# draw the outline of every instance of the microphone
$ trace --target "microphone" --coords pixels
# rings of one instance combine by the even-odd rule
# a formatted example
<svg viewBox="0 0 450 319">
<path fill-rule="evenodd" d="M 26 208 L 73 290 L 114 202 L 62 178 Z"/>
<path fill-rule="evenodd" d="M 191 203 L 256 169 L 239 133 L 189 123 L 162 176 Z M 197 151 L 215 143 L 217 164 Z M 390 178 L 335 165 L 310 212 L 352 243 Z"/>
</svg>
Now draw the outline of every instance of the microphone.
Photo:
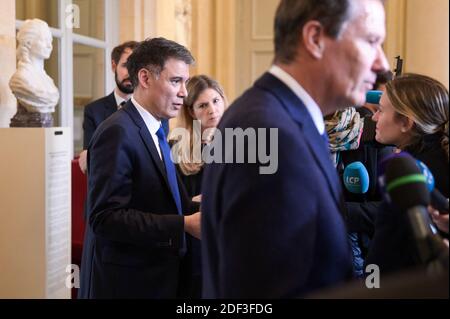
<svg viewBox="0 0 450 319">
<path fill-rule="evenodd" d="M 382 158 L 381 159 L 378 164 L 378 174 L 380 175 L 384 175 L 388 164 L 392 159 L 400 157 L 404 157 L 413 158 L 408 152 L 402 151 L 398 153 L 392 153 L 387 155 Z"/>
<path fill-rule="evenodd" d="M 377 172 L 378 176 L 377 182 L 378 180 L 378 187 L 381 195 L 382 194 L 384 198 L 384 199 L 390 202 L 390 199 L 385 197 L 388 197 L 388 195 L 385 188 L 386 187 L 385 174 L 387 165 L 392 159 L 397 158 L 401 158 L 405 157 L 413 159 L 413 157 L 408 153 L 403 151 L 399 153 L 393 153 L 383 157 L 378 163 L 378 168 Z"/>
<path fill-rule="evenodd" d="M 421 161 L 417 159 L 416 158 L 416 163 L 419 168 L 421 172 L 425 177 L 425 181 L 428 189 L 430 192 L 434 189 L 435 184 L 435 180 L 434 177 L 429 169 L 426 165 L 426 164 Z"/>
<path fill-rule="evenodd" d="M 366 94 L 366 103 L 375 104 L 379 104 L 380 98 L 381 100 L 381 94 L 382 96 L 383 92 L 378 90 L 369 90 Z"/>
<path fill-rule="evenodd" d="M 430 199 L 431 205 L 435 208 L 442 214 L 449 214 L 449 200 L 443 195 L 435 187 L 435 180 L 433 175 L 429 169 L 426 164 L 419 160 L 416 160 L 417 165 L 422 173 L 425 177 L 426 184 L 428 189 L 430 193 Z"/>
<path fill-rule="evenodd" d="M 415 159 L 409 156 L 392 157 L 386 165 L 385 179 L 387 192 L 390 200 L 396 207 L 406 214 L 409 226 L 415 240 L 417 255 L 421 263 L 426 264 L 438 258 L 442 254 L 443 244 L 441 238 L 433 232 L 428 212 L 427 207 L 430 202 L 430 194 L 428 190 L 425 177 L 422 173 L 417 164 Z"/>
<path fill-rule="evenodd" d="M 364 194 L 368 191 L 369 185 L 369 175 L 367 170 L 361 162 L 357 161 L 350 164 L 345 167 L 343 176 L 345 188 L 350 192 L 356 194 Z"/>
</svg>

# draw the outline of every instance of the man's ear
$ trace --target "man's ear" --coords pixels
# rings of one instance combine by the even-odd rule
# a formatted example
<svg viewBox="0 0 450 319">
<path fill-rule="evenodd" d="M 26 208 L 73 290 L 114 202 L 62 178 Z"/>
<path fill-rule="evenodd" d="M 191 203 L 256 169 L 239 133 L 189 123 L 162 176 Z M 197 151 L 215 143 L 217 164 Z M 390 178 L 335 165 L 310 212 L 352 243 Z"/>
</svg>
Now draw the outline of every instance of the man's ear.
<svg viewBox="0 0 450 319">
<path fill-rule="evenodd" d="M 115 73 L 117 66 L 117 65 L 114 60 L 111 60 L 111 68 L 113 73 Z"/>
<path fill-rule="evenodd" d="M 321 23 L 315 20 L 310 20 L 303 26 L 302 33 L 303 41 L 302 41 L 307 52 L 316 59 L 322 58 L 325 46 L 325 40 L 324 42 L 325 33 L 323 27 Z"/>
<path fill-rule="evenodd" d="M 145 88 L 148 88 L 150 85 L 150 79 L 151 75 L 149 71 L 147 69 L 143 68 L 139 70 L 138 75 L 138 81 L 141 86 Z"/>
</svg>

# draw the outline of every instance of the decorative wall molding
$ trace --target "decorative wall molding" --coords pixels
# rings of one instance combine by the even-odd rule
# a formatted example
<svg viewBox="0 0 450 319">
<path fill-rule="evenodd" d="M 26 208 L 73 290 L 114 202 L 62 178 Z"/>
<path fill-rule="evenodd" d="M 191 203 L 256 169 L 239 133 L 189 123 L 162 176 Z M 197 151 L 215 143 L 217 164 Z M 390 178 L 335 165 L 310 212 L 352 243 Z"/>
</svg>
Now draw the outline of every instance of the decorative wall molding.
<svg viewBox="0 0 450 319">
<path fill-rule="evenodd" d="M 191 47 L 192 20 L 192 4 L 191 0 L 175 0 L 175 41 L 187 47 Z"/>
</svg>

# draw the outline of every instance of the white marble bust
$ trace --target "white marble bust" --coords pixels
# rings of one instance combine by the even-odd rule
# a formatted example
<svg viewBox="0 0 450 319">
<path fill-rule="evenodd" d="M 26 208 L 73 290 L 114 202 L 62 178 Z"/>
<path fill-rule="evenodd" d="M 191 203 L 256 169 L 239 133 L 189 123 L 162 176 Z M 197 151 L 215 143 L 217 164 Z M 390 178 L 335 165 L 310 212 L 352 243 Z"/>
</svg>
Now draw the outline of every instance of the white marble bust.
<svg viewBox="0 0 450 319">
<path fill-rule="evenodd" d="M 38 19 L 26 20 L 17 35 L 18 46 L 17 47 L 17 55 L 18 61 L 17 70 L 10 80 L 9 85 L 12 91 L 20 104 L 29 112 L 50 113 L 54 112 L 57 103 L 59 99 L 59 92 L 54 83 L 53 79 L 48 76 L 44 69 L 44 60 L 49 58 L 52 51 L 52 36 L 49 28 L 46 22 Z"/>
</svg>

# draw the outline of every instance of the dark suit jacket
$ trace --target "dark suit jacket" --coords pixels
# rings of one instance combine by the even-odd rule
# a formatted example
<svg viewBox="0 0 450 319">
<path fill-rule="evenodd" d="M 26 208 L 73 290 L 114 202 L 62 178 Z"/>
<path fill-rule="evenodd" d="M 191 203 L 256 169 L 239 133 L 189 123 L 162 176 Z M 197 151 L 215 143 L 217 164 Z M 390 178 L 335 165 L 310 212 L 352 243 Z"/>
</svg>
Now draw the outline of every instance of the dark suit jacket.
<svg viewBox="0 0 450 319">
<path fill-rule="evenodd" d="M 95 132 L 88 151 L 89 174 L 88 217 L 89 222 L 86 232 L 81 272 L 80 298 L 176 298 L 180 257 L 179 252 L 184 232 L 184 224 L 183 217 L 178 215 L 176 205 L 169 187 L 164 167 L 147 127 L 134 105 L 129 101 L 126 105 L 103 122 Z M 183 212 L 190 213 L 198 210 L 198 206 L 189 200 L 180 180 L 179 181 Z"/>
<path fill-rule="evenodd" d="M 113 92 L 107 96 L 101 98 L 86 105 L 84 109 L 84 113 L 83 130 L 84 130 L 83 149 L 87 149 L 90 141 L 95 131 L 100 124 L 102 122 L 112 114 L 117 111 L 117 103 Z"/>
<path fill-rule="evenodd" d="M 270 74 L 265 74 L 226 111 L 219 126 L 224 140 L 225 128 L 278 128 L 278 147 L 275 151 L 278 162 L 278 170 L 273 175 L 260 175 L 258 164 L 210 164 L 205 167 L 202 189 L 202 241 L 203 273 L 203 297 L 210 298 L 284 298 L 297 297 L 316 289 L 336 284 L 351 276 L 352 268 L 350 249 L 340 208 L 341 190 L 336 171 L 332 165 L 327 145 L 319 134 L 302 101 L 282 82 Z M 230 149 L 223 149 L 224 157 L 230 156 Z"/>
<path fill-rule="evenodd" d="M 100 124 L 102 122 L 112 114 L 117 111 L 117 102 L 114 95 L 114 92 L 104 97 L 92 102 L 84 107 L 84 117 L 83 126 L 84 134 L 83 145 L 83 149 L 88 149 L 89 143 L 95 131 Z M 169 128 L 168 124 L 168 120 L 163 120 L 162 123 L 164 129 L 167 137 Z"/>
</svg>

